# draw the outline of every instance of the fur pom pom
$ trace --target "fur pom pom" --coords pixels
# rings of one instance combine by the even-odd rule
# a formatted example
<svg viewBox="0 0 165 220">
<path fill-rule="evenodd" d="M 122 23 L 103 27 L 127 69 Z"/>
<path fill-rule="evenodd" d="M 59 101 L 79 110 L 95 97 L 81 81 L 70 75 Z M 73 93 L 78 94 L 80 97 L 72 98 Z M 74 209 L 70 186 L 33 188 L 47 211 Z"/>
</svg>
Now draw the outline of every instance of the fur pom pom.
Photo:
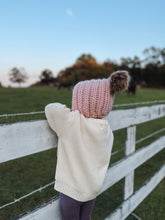
<svg viewBox="0 0 165 220">
<path fill-rule="evenodd" d="M 129 84 L 130 78 L 130 76 L 128 72 L 127 71 L 119 70 L 120 71 L 113 72 L 110 77 L 110 91 L 112 94 L 116 92 L 120 92 L 127 89 Z"/>
</svg>

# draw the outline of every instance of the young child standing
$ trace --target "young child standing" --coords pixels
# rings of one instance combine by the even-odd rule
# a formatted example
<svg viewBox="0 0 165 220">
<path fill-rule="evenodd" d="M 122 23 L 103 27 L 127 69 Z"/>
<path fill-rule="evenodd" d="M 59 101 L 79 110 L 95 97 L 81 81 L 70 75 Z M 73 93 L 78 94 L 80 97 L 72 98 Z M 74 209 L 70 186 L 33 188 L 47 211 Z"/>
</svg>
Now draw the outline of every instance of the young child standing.
<svg viewBox="0 0 165 220">
<path fill-rule="evenodd" d="M 60 192 L 60 207 L 62 216 L 62 220 L 90 220 L 96 198 L 102 186 L 110 160 L 111 153 L 113 142 L 113 134 L 108 122 L 104 119 L 109 113 L 112 107 L 115 93 L 127 89 L 130 77 L 127 71 L 118 71 L 111 74 L 111 76 L 107 79 L 97 79 L 82 81 L 74 86 L 72 100 L 72 111 L 64 105 L 59 103 L 50 103 L 45 108 L 46 117 L 49 125 L 58 136 L 57 162 L 54 189 Z"/>
</svg>

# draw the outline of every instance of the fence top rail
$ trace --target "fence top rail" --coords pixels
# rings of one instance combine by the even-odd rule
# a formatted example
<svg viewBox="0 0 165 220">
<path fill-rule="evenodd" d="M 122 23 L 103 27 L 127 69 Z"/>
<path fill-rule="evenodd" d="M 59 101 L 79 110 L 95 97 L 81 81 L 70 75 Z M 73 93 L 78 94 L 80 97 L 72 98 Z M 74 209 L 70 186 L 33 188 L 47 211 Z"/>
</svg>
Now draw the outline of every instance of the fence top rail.
<svg viewBox="0 0 165 220">
<path fill-rule="evenodd" d="M 40 120 L 29 121 L 1 124 L 0 125 L 0 163 L 32 154 L 36 153 L 56 147 L 58 140 L 56 135 L 50 128 L 46 120 Z M 143 107 L 134 108 L 122 110 L 117 110 L 111 111 L 111 113 L 106 117 L 113 131 L 131 126 L 145 122 L 165 116 L 165 104 L 156 105 Z"/>
<path fill-rule="evenodd" d="M 136 125 L 139 124 L 155 119 L 165 116 L 165 104 L 159 104 L 161 105 L 156 105 L 141 107 L 132 108 L 123 110 L 116 110 L 111 112 L 106 118 L 108 121 L 112 129 L 112 130 L 116 130 L 128 127 L 132 125 Z"/>
<path fill-rule="evenodd" d="M 165 100 L 155 100 L 153 101 L 138 102 L 132 103 L 116 104 L 112 106 L 112 108 L 114 107 L 118 107 L 133 106 L 137 106 L 138 108 L 138 105 L 143 105 L 152 104 L 161 103 L 165 103 Z M 6 117 L 17 116 L 29 115 L 40 114 L 44 114 L 44 111 L 35 111 L 37 112 L 32 112 L 20 113 L 4 114 L 0 115 L 0 118 Z"/>
</svg>

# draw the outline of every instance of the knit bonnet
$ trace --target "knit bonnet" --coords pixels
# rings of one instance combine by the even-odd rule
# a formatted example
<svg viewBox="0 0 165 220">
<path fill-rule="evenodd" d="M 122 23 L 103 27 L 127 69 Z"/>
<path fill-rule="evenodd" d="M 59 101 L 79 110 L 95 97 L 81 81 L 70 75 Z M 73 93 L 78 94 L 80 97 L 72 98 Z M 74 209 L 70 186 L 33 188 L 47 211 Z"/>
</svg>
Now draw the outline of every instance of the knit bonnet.
<svg viewBox="0 0 165 220">
<path fill-rule="evenodd" d="M 106 117 L 109 113 L 112 107 L 114 98 L 114 93 L 117 92 L 124 90 L 128 87 L 128 84 L 130 79 L 129 75 L 127 71 L 118 71 L 113 73 L 112 73 L 110 77 L 106 79 L 95 79 L 82 81 L 75 85 L 73 89 L 72 102 L 72 109 L 73 111 L 77 110 L 86 117 L 89 118 L 101 118 Z"/>
</svg>

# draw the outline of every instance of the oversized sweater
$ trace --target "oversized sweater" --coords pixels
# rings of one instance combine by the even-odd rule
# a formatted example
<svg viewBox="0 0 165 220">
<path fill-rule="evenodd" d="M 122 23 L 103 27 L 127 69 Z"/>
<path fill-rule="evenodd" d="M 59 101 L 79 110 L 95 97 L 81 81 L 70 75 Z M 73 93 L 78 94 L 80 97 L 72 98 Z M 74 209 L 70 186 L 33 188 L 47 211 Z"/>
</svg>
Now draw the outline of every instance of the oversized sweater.
<svg viewBox="0 0 165 220">
<path fill-rule="evenodd" d="M 86 118 L 81 114 L 80 114 L 78 110 L 72 111 L 64 105 L 57 103 L 49 103 L 45 108 L 45 114 L 49 125 L 52 130 L 56 133 L 58 137 L 57 160 L 54 189 L 76 200 L 81 201 L 87 201 L 96 198 L 102 186 L 110 160 L 111 152 L 113 141 L 113 134 L 111 129 L 107 121 L 102 119 Z"/>
</svg>

